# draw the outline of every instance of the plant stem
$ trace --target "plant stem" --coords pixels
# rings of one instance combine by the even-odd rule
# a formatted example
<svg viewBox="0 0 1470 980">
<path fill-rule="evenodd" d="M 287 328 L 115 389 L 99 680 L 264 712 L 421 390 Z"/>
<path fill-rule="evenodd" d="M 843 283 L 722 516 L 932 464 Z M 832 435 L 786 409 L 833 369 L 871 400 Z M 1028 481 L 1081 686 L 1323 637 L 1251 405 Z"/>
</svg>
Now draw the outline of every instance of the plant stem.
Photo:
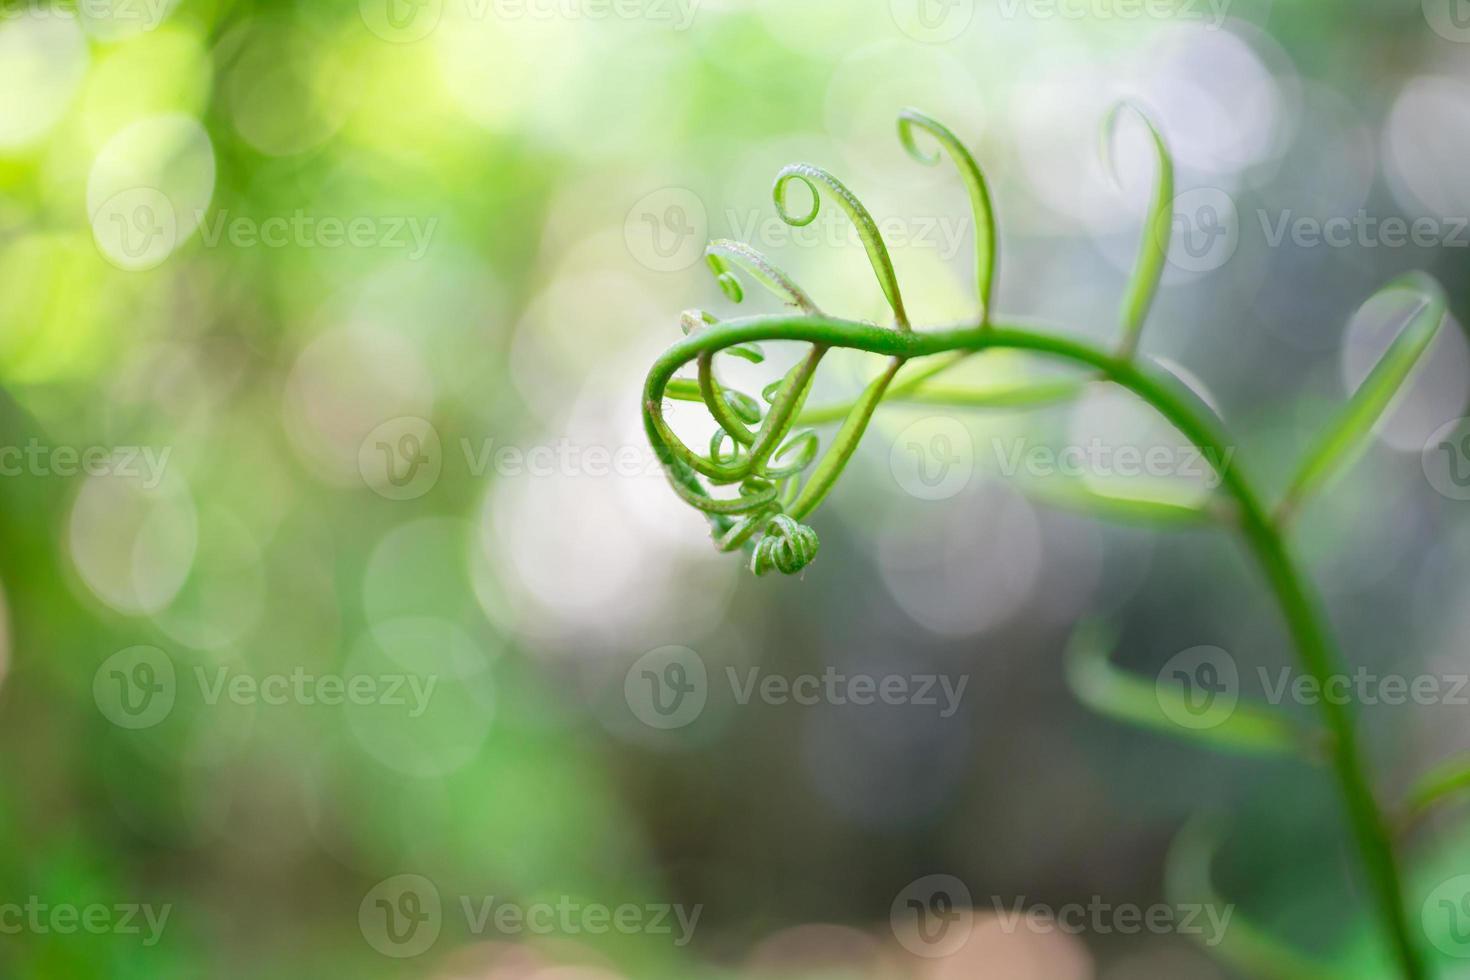
<svg viewBox="0 0 1470 980">
<path fill-rule="evenodd" d="M 1143 369 L 1131 357 L 1104 351 L 1089 344 L 1020 327 L 985 323 L 910 333 L 827 317 L 778 315 L 726 321 L 686 337 L 663 354 L 651 370 L 644 393 L 647 412 L 660 412 L 664 388 L 679 368 L 704 352 L 740 343 L 768 340 L 806 341 L 822 347 L 838 346 L 901 358 L 997 348 L 1022 350 L 1096 369 L 1103 378 L 1136 394 L 1217 463 L 1221 484 L 1238 506 L 1241 529 L 1281 608 L 1303 669 L 1322 687 L 1347 671 L 1330 638 L 1318 599 L 1312 594 L 1280 531 L 1242 469 L 1214 415 L 1173 378 Z M 1401 881 L 1386 820 L 1374 796 L 1350 705 L 1333 699 L 1320 700 L 1322 721 L 1331 737 L 1328 748 L 1336 781 L 1374 898 L 1377 914 L 1405 980 L 1423 980 L 1427 973 L 1406 913 Z M 662 458 L 668 449 L 655 442 Z"/>
</svg>

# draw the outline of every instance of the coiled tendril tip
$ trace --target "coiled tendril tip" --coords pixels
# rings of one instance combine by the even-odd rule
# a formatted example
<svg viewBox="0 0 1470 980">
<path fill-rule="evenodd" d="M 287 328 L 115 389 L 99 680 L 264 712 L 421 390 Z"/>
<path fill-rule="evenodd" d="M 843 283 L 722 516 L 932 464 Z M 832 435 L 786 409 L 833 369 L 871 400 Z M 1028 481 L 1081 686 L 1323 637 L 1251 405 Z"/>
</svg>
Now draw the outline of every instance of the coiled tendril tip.
<svg viewBox="0 0 1470 980">
<path fill-rule="evenodd" d="M 755 576 L 762 576 L 773 569 L 787 575 L 797 574 L 815 559 L 820 545 L 819 538 L 814 530 L 783 514 L 776 514 L 771 520 L 753 553 L 751 567 Z"/>
</svg>

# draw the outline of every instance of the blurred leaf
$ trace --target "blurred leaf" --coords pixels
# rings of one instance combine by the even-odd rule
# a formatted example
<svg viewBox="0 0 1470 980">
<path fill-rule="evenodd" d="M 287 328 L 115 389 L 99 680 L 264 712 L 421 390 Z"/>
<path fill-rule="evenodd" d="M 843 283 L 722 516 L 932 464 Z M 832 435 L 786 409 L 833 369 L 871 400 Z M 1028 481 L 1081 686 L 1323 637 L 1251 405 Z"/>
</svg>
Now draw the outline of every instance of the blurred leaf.
<svg viewBox="0 0 1470 980">
<path fill-rule="evenodd" d="M 1241 970 L 1244 975 L 1272 980 L 1330 980 L 1343 977 L 1345 971 L 1320 964 L 1269 935 L 1243 917 L 1233 903 L 1228 903 L 1216 892 L 1211 879 L 1211 867 L 1219 842 L 1219 835 L 1210 817 L 1195 817 L 1185 824 L 1173 841 L 1166 861 L 1165 888 L 1169 902 L 1177 907 L 1198 905 L 1232 910 L 1229 922 L 1216 945 L 1205 947 L 1213 954 Z"/>
<path fill-rule="evenodd" d="M 1373 301 L 1393 292 L 1411 292 L 1420 294 L 1421 300 L 1396 338 L 1300 468 L 1281 505 L 1279 513 L 1283 519 L 1290 517 L 1310 494 L 1322 488 L 1362 452 L 1376 424 L 1386 411 L 1433 340 L 1446 317 L 1447 306 L 1442 287 L 1431 277 L 1422 273 L 1413 273 L 1390 284 L 1368 301 Z"/>
<path fill-rule="evenodd" d="M 1033 500 L 1056 508 L 1074 511 L 1112 522 L 1170 526 L 1199 526 L 1213 523 L 1223 518 L 1225 512 L 1212 501 L 1198 505 L 1172 502 L 1163 499 L 1105 494 L 1091 489 L 1079 480 L 1067 479 L 1047 482 L 1037 480 L 1021 483 L 1021 489 Z"/>
<path fill-rule="evenodd" d="M 1470 791 L 1470 755 L 1459 755 L 1437 766 L 1415 781 L 1404 800 L 1401 827 L 1401 833 L 1410 830 L 1436 806 L 1454 795 Z"/>
<path fill-rule="evenodd" d="M 1146 126 L 1155 152 L 1156 170 L 1154 189 L 1142 229 L 1140 250 L 1127 286 L 1122 313 L 1123 338 L 1120 347 L 1120 357 L 1129 358 L 1136 351 L 1139 339 L 1161 279 L 1173 228 L 1174 172 L 1172 156 L 1160 133 L 1150 118 L 1137 106 L 1126 102 L 1115 107 L 1105 120 L 1103 132 L 1103 158 L 1116 179 L 1112 141 L 1121 114 L 1126 111 L 1134 113 Z"/>
<path fill-rule="evenodd" d="M 1114 637 L 1098 622 L 1080 624 L 1073 636 L 1066 655 L 1066 678 L 1078 700 L 1102 715 L 1230 754 L 1311 756 L 1308 739 L 1297 725 L 1260 707 L 1239 703 L 1208 727 L 1188 727 L 1173 720 L 1192 713 L 1179 691 L 1117 668 L 1108 658 Z"/>
</svg>

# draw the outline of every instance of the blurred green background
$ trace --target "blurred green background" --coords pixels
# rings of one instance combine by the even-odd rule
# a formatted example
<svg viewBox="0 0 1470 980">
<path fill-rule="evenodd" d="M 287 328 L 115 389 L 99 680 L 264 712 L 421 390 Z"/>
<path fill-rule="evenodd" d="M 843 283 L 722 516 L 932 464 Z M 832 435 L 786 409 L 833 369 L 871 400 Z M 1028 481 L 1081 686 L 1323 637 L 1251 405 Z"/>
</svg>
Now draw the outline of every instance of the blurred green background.
<svg viewBox="0 0 1470 980">
<path fill-rule="evenodd" d="M 1470 11 L 1462 1 L 1188 0 L 363 0 L 359 3 L 199 0 L 0 1 L 0 574 L 5 604 L 0 695 L 0 974 L 17 977 L 872 978 L 1055 980 L 1234 976 L 1182 929 L 1060 932 L 1007 926 L 999 908 L 1166 904 L 1165 852 L 1192 814 L 1227 813 L 1215 878 L 1239 916 L 1308 953 L 1374 974 L 1378 955 L 1330 780 L 1302 764 L 1217 757 L 1089 715 L 1064 688 L 1061 653 L 1076 621 L 1101 616 L 1121 629 L 1119 662 L 1147 676 L 1197 645 L 1228 650 L 1251 697 L 1292 658 L 1269 595 L 1228 534 L 1109 528 L 1031 504 L 1004 471 L 1010 447 L 1169 444 L 1145 414 L 1103 391 L 1031 413 L 885 407 L 817 525 L 823 554 L 800 580 L 754 580 L 667 487 L 640 432 L 641 379 L 689 307 L 731 312 L 698 258 L 707 238 L 741 237 L 776 256 L 829 311 L 880 320 L 884 303 L 857 242 L 831 212 L 799 234 L 775 221 L 769 185 L 780 165 L 806 159 L 842 176 L 882 222 L 917 323 L 972 317 L 969 213 L 960 181 L 903 156 L 893 120 L 909 104 L 942 119 L 969 142 L 990 177 L 1002 235 L 998 310 L 1100 341 L 1111 337 L 1149 183 L 1147 144 L 1124 128 L 1116 187 L 1099 160 L 1098 126 L 1119 97 L 1148 106 L 1177 154 L 1182 225 L 1144 347 L 1205 389 L 1271 491 L 1393 335 L 1396 310 L 1364 301 L 1400 271 L 1430 269 L 1462 310 L 1470 277 Z M 1298 537 L 1351 661 L 1381 673 L 1451 677 L 1470 672 L 1470 506 L 1433 466 L 1435 433 L 1466 412 L 1470 357 L 1460 329 L 1447 329 L 1362 462 L 1304 515 Z M 1445 704 L 1365 707 L 1368 745 L 1386 798 L 1470 741 L 1467 708 Z M 743 698 L 730 676 L 935 676 L 965 687 L 955 707 Z M 936 956 L 899 928 L 910 896 L 933 874 L 963 881 L 977 915 L 959 944 Z M 1412 839 L 1412 916 L 1467 867 L 1470 840 L 1452 815 Z M 707 669 L 700 710 L 668 726 L 638 693 L 647 656 Z M 1311 223 L 1359 217 L 1429 221 L 1410 242 L 1360 221 L 1338 242 L 1312 241 Z M 854 392 L 878 365 L 834 356 L 818 384 L 820 401 Z M 999 355 L 973 366 L 976 381 L 1014 381 L 1032 368 Z M 748 391 L 775 376 L 750 366 Z"/>
</svg>

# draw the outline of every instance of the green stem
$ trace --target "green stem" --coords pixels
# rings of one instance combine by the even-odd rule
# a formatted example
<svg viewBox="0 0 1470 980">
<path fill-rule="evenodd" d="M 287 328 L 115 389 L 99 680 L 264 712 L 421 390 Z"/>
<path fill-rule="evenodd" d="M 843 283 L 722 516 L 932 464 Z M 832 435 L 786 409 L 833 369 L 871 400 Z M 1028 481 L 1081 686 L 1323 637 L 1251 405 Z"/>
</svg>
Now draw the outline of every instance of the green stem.
<svg viewBox="0 0 1470 980">
<path fill-rule="evenodd" d="M 1022 350 L 1096 369 L 1103 378 L 1133 392 L 1218 463 L 1221 485 L 1237 504 L 1241 529 L 1280 606 L 1303 669 L 1321 686 L 1346 673 L 1342 659 L 1330 640 L 1318 599 L 1313 595 L 1287 545 L 1212 415 L 1198 409 L 1197 401 L 1171 377 L 1153 373 L 1125 358 L 1081 342 L 1013 326 L 969 324 L 925 332 L 903 332 L 829 317 L 776 315 L 727 321 L 688 336 L 665 352 L 653 365 L 644 391 L 646 412 L 660 413 L 664 389 L 680 367 L 707 351 L 741 343 L 774 340 L 807 341 L 822 349 L 836 345 L 902 359 L 960 351 L 974 352 L 992 348 Z M 1388 826 L 1372 790 L 1351 707 L 1334 699 L 1321 699 L 1322 722 L 1331 736 L 1329 752 L 1336 781 L 1376 904 L 1378 916 L 1406 980 L 1422 980 L 1427 974 L 1405 910 L 1402 886 Z M 666 459 L 670 451 L 656 441 L 655 448 Z"/>
</svg>

